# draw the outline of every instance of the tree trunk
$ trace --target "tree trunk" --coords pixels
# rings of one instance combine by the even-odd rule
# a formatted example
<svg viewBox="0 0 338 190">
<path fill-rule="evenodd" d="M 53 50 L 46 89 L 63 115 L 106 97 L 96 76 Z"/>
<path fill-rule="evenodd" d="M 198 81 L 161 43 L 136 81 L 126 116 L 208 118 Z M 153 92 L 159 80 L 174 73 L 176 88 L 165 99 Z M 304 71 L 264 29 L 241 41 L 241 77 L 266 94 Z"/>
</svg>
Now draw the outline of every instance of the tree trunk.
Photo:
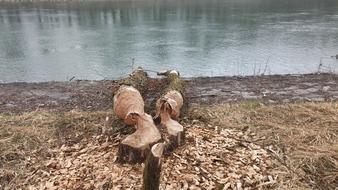
<svg viewBox="0 0 338 190">
<path fill-rule="evenodd" d="M 136 69 L 127 79 L 123 79 L 119 82 L 120 86 L 119 90 L 115 93 L 114 100 L 114 111 L 118 118 L 120 118 L 128 126 L 123 126 L 126 128 L 135 127 L 136 131 L 125 138 L 121 142 L 119 146 L 118 157 L 117 161 L 121 163 L 142 163 L 145 159 L 150 150 L 150 147 L 161 139 L 160 133 L 156 127 L 150 115 L 146 114 L 144 110 L 144 101 L 141 94 L 139 90 L 143 91 L 144 94 L 147 89 L 147 80 L 148 82 L 147 74 L 141 69 Z"/>
<path fill-rule="evenodd" d="M 161 172 L 161 156 L 162 156 L 165 145 L 164 143 L 157 143 L 151 148 L 151 152 L 148 155 L 146 160 L 144 169 L 143 174 L 143 184 L 142 189 L 145 190 L 157 190 L 159 189 Z"/>
<path fill-rule="evenodd" d="M 157 74 L 166 76 L 167 86 L 163 92 L 161 96 L 156 103 L 156 113 L 155 120 L 160 120 L 158 126 L 162 133 L 164 139 L 167 143 L 165 150 L 165 154 L 172 152 L 176 148 L 184 143 L 185 135 L 183 126 L 178 122 L 181 112 L 181 108 L 183 107 L 184 103 L 183 95 L 184 91 L 184 81 L 180 77 L 178 72 L 172 70 L 164 72 Z"/>
<path fill-rule="evenodd" d="M 165 76 L 166 78 L 167 87 L 165 89 L 162 94 L 164 94 L 168 92 L 168 91 L 175 90 L 179 92 L 183 95 L 184 93 L 185 88 L 184 86 L 184 82 L 180 77 L 180 75 L 178 71 L 174 70 L 167 70 L 169 71 L 165 71 L 157 73 L 157 75 L 161 76 Z"/>
<path fill-rule="evenodd" d="M 127 78 L 122 79 L 118 81 L 118 86 L 126 85 L 127 86 L 131 86 L 138 90 L 141 94 L 143 97 L 146 93 L 148 88 L 148 74 L 140 67 L 139 67 L 131 73 Z"/>
</svg>

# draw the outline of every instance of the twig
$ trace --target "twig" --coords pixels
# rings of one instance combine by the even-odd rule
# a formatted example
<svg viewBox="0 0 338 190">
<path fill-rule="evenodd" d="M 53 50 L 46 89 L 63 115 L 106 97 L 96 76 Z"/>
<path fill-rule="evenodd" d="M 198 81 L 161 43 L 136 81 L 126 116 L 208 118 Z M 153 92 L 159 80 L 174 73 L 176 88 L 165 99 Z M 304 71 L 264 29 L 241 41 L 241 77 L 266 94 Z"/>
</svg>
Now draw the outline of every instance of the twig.
<svg viewBox="0 0 338 190">
<path fill-rule="evenodd" d="M 267 148 L 268 152 L 272 153 L 272 154 L 278 161 L 279 162 L 283 165 L 290 171 L 295 174 L 299 177 L 303 179 L 305 178 L 302 176 L 300 176 L 300 174 L 291 168 L 285 161 L 285 160 L 282 159 L 275 151 L 270 148 Z"/>
<path fill-rule="evenodd" d="M 323 66 L 322 62 L 322 58 L 320 58 L 320 64 L 319 62 L 317 73 L 320 73 L 321 67 Z"/>
<path fill-rule="evenodd" d="M 263 75 L 265 75 L 265 73 L 267 70 L 268 65 L 270 57 L 268 57 L 267 61 L 266 61 L 264 70 L 262 74 Z"/>
<path fill-rule="evenodd" d="M 76 78 L 74 77 L 76 76 L 73 76 L 73 77 L 68 80 L 71 81 Z"/>
<path fill-rule="evenodd" d="M 134 64 L 135 58 L 132 58 L 132 61 L 131 70 L 132 68 L 131 72 L 135 71 L 134 70 Z"/>
</svg>

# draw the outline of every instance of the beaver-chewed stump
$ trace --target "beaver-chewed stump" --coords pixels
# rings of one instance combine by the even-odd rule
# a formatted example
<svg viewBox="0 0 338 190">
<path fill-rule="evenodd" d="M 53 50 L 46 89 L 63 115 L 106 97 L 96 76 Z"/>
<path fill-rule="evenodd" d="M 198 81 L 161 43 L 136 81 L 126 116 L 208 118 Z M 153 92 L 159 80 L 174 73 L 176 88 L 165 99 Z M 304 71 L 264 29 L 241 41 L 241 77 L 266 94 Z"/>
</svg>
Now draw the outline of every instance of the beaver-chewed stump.
<svg viewBox="0 0 338 190">
<path fill-rule="evenodd" d="M 150 150 L 151 146 L 161 140 L 161 136 L 158 130 L 154 124 L 151 116 L 144 113 L 143 115 L 139 115 L 136 127 L 137 130 L 132 134 L 128 136 L 119 144 L 118 157 L 118 162 L 123 163 L 142 163 L 147 156 Z"/>
<path fill-rule="evenodd" d="M 153 146 L 152 147 L 150 153 L 148 154 L 143 172 L 143 182 L 142 189 L 145 190 L 158 190 L 159 188 L 160 183 L 161 165 L 161 157 L 163 153 L 165 145 L 164 143 L 158 143 Z"/>
<path fill-rule="evenodd" d="M 146 157 L 150 150 L 150 147 L 161 139 L 161 135 L 154 123 L 152 117 L 144 112 L 144 102 L 142 97 L 139 91 L 132 86 L 128 86 L 122 85 L 117 92 L 114 97 L 114 110 L 117 116 L 124 121 L 124 123 L 130 126 L 135 126 L 136 130 L 133 134 L 128 135 L 119 145 L 118 157 L 117 161 L 121 163 L 140 163 L 144 161 Z"/>
<path fill-rule="evenodd" d="M 184 143 L 185 135 L 183 126 L 178 122 L 183 104 L 183 98 L 182 94 L 184 91 L 184 86 L 183 82 L 180 78 L 179 73 L 176 71 L 173 70 L 169 71 L 163 72 L 159 74 L 167 77 L 168 85 L 164 91 L 161 97 L 157 100 L 156 105 L 156 114 L 155 119 L 160 118 L 160 123 L 158 126 L 162 133 L 164 139 L 167 143 L 165 150 L 165 154 L 172 152 L 176 148 Z"/>
</svg>

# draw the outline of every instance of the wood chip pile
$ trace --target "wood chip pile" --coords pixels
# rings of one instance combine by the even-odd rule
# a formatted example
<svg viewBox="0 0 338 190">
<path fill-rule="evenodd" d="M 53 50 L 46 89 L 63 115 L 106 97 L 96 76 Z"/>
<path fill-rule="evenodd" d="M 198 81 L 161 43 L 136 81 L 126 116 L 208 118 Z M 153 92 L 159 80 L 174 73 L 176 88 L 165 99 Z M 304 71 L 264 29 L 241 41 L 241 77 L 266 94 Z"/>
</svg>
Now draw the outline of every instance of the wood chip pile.
<svg viewBox="0 0 338 190">
<path fill-rule="evenodd" d="M 180 147 L 171 155 L 163 159 L 160 189 L 248 189 L 267 188 L 277 182 L 277 177 L 269 174 L 269 169 L 272 164 L 271 159 L 266 151 L 260 147 L 250 142 L 253 137 L 240 131 L 224 129 L 220 130 L 213 128 L 199 127 L 196 123 L 192 125 L 186 125 L 186 144 Z M 127 164 L 122 165 L 115 162 L 116 161 L 117 149 L 118 141 L 107 141 L 102 143 L 102 139 L 107 137 L 100 135 L 71 146 L 67 146 L 63 145 L 60 149 L 53 150 L 53 156 L 41 166 L 36 168 L 32 167 L 32 172 L 27 174 L 26 181 L 22 184 L 24 189 L 133 189 L 140 189 L 142 184 L 142 173 L 144 165 L 140 164 L 133 165 Z M 32 161 L 33 166 L 39 164 Z"/>
</svg>

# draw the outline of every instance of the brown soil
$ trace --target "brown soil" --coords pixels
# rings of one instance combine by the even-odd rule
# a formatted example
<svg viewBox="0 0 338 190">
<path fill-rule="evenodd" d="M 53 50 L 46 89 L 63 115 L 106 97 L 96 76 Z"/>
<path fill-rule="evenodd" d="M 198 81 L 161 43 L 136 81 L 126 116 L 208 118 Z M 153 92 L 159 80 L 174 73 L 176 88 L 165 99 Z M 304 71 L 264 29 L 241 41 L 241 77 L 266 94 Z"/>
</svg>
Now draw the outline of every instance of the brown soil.
<svg viewBox="0 0 338 190">
<path fill-rule="evenodd" d="M 227 102 L 236 102 L 246 100 L 259 100 L 268 103 L 275 103 L 305 101 L 334 101 L 338 99 L 338 93 L 337 76 L 330 74 L 308 74 L 304 75 L 282 75 L 247 77 L 224 77 L 196 78 L 186 79 L 186 99 L 193 104 L 206 104 L 210 105 Z M 112 102 L 111 98 L 116 85 L 116 81 L 74 81 L 72 82 L 22 83 L 16 83 L 0 84 L 0 113 L 21 113 L 40 109 L 54 111 L 68 111 L 72 110 L 85 111 L 104 111 L 112 108 Z M 149 86 L 146 101 L 151 102 L 156 97 L 158 97 L 163 83 L 162 79 L 152 79 Z"/>
<path fill-rule="evenodd" d="M 232 102 L 236 102 L 246 100 L 259 100 L 268 103 L 284 103 L 302 101 L 314 101 L 318 102 L 327 101 L 334 101 L 338 99 L 338 87 L 337 85 L 338 79 L 337 75 L 329 74 L 306 74 L 302 75 L 284 75 L 262 76 L 236 77 L 222 77 L 200 78 L 193 79 L 188 86 L 187 91 L 187 95 L 192 103 L 201 104 L 207 104 L 209 105 L 217 103 Z"/>
<path fill-rule="evenodd" d="M 72 82 L 54 82 L 32 83 L 18 83 L 0 84 L 0 112 L 5 113 L 19 113 L 38 110 L 39 108 L 58 111 L 68 111 L 74 109 L 84 110 L 89 111 L 110 109 L 112 104 L 111 98 L 112 94 L 110 90 L 115 82 L 111 81 L 76 81 Z"/>
</svg>

